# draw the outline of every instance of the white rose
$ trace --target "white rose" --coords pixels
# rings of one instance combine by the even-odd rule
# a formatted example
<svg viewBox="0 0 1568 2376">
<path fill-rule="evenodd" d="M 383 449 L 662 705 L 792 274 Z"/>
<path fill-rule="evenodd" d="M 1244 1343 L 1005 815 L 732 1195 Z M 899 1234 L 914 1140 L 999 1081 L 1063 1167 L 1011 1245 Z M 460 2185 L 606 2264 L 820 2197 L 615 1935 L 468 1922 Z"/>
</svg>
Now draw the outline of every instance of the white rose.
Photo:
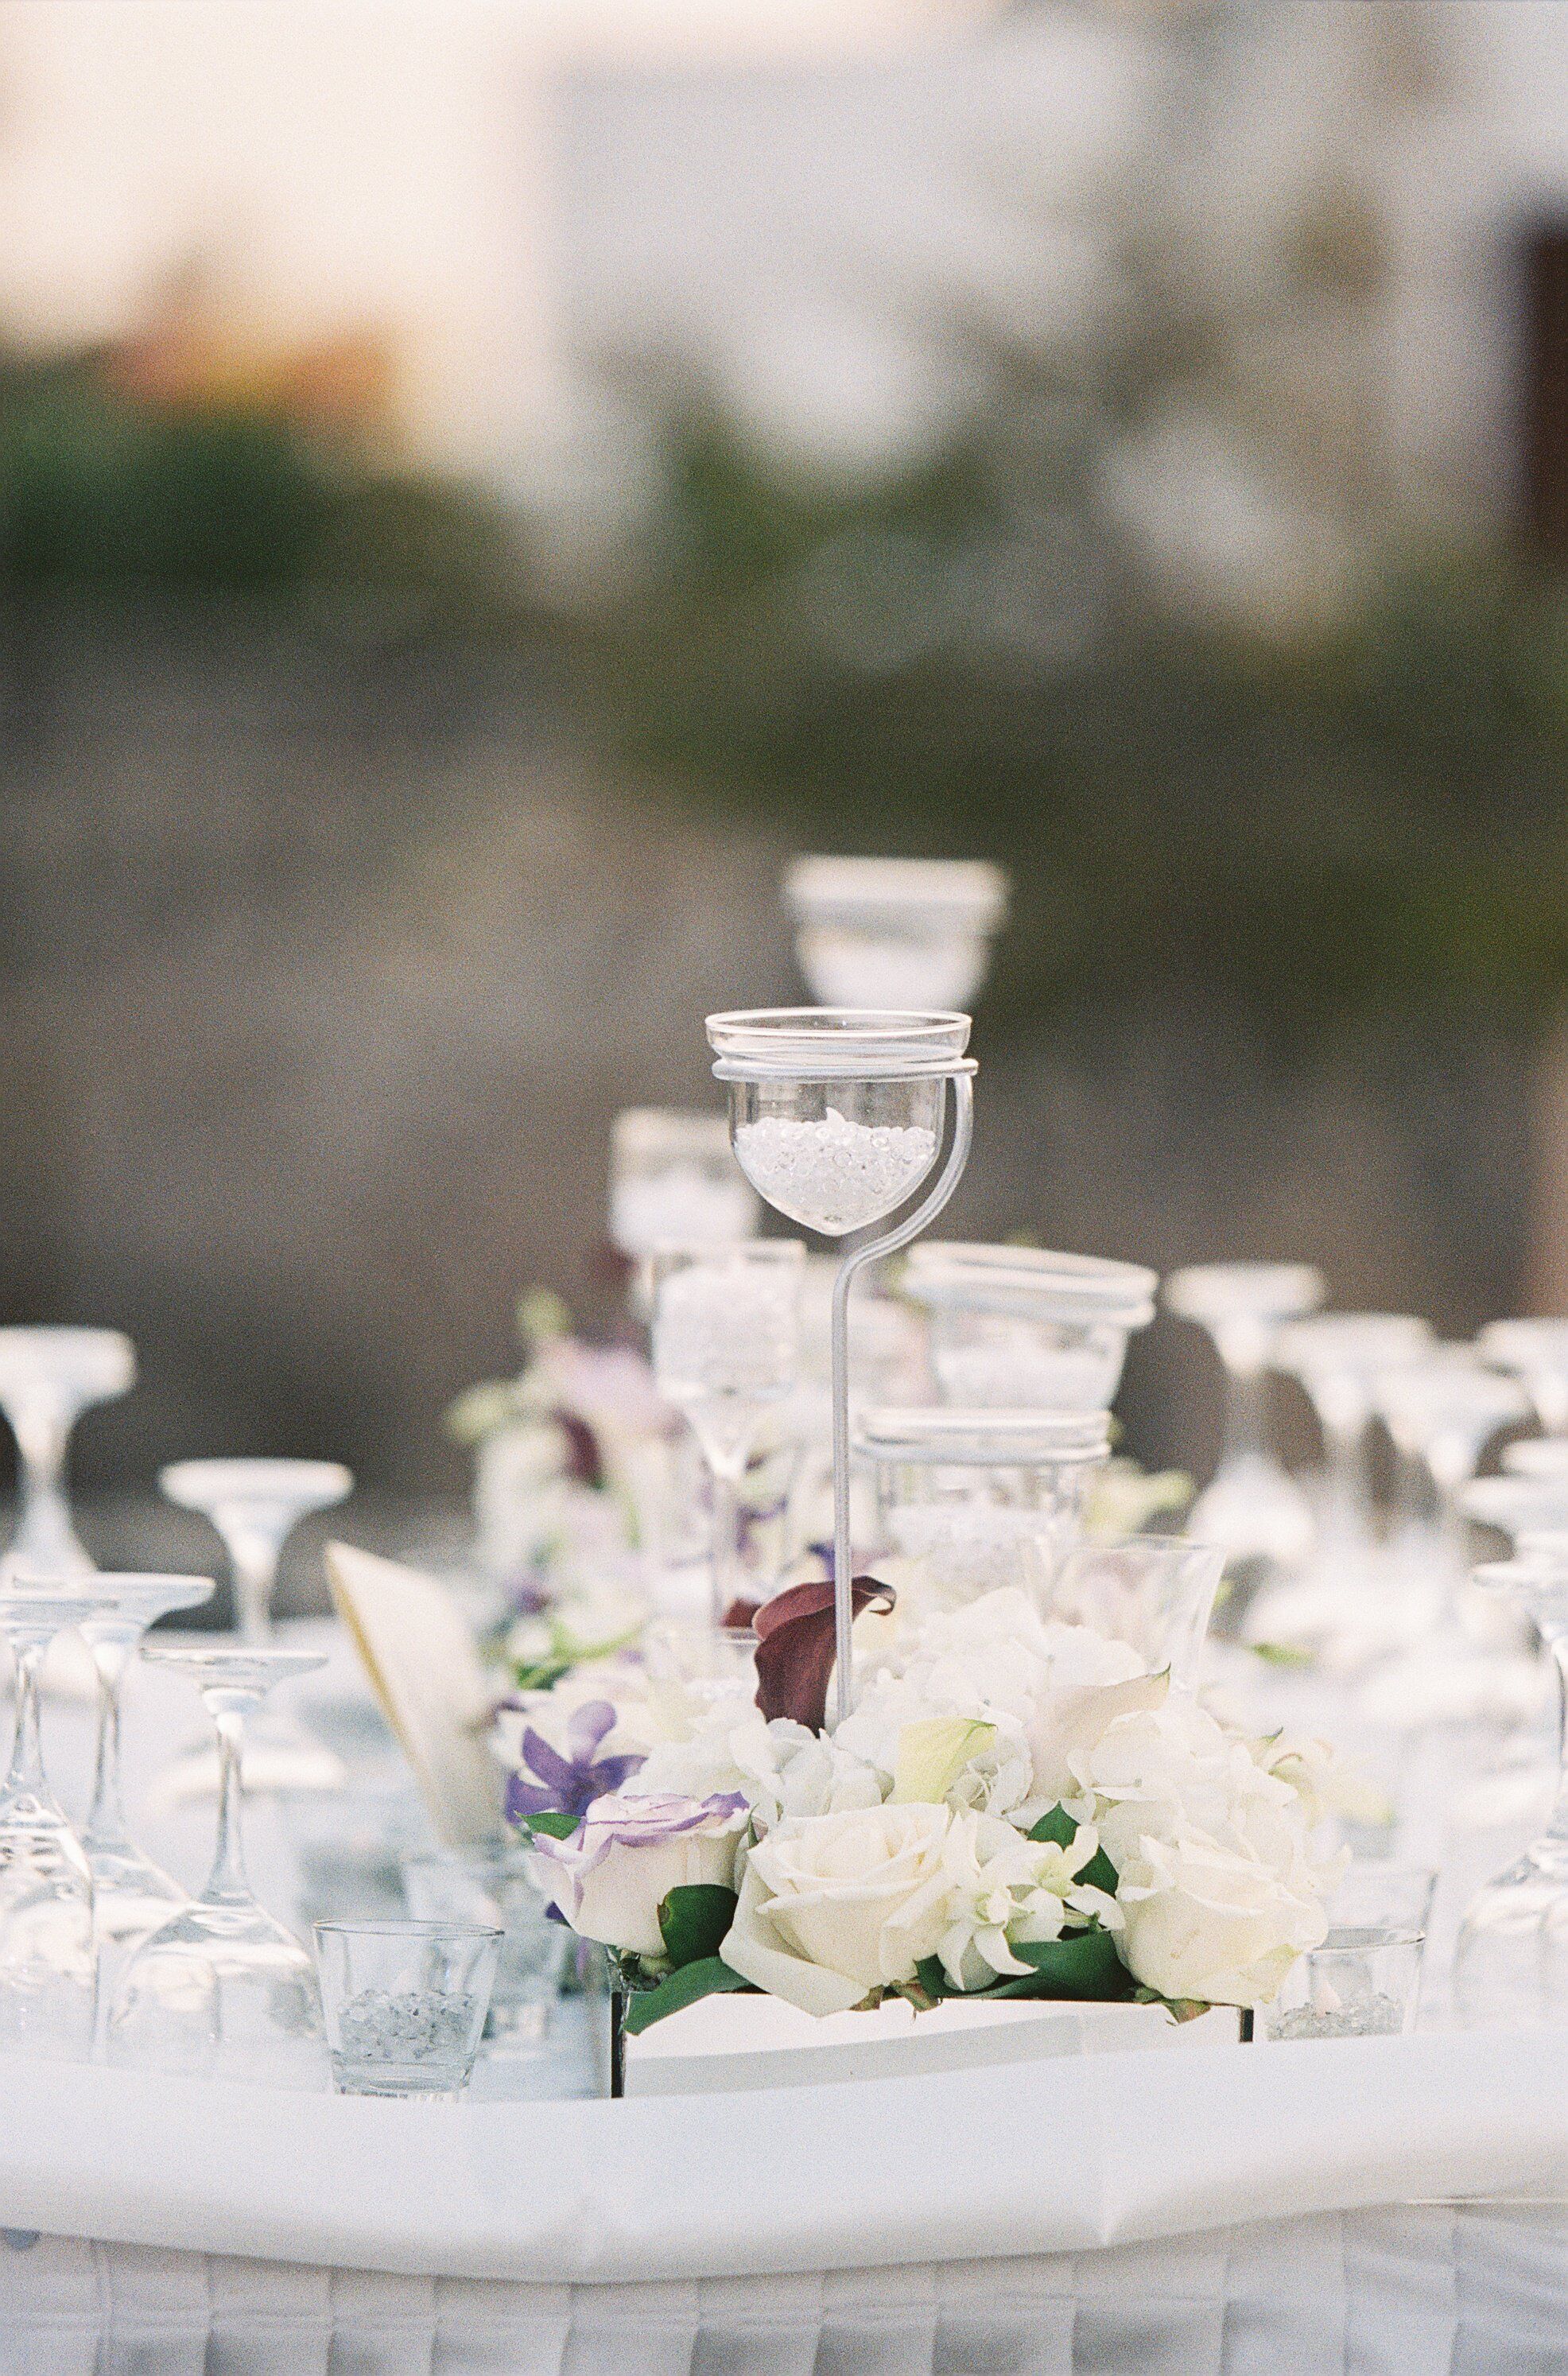
<svg viewBox="0 0 1568 2376">
<path fill-rule="evenodd" d="M 1122 1870 L 1118 1895 L 1125 1923 L 1121 1942 L 1123 1957 L 1136 1978 L 1167 1998 L 1249 2006 L 1271 2002 L 1296 1956 L 1321 1942 L 1328 1930 L 1325 1904 L 1311 1886 L 1256 1857 L 1230 1850 L 1200 1832 L 1183 1831 L 1170 1840 L 1146 1839 Z"/>
<path fill-rule="evenodd" d="M 594 1800 L 575 1836 L 559 1842 L 536 1837 L 531 1863 L 537 1885 L 576 1931 L 624 1952 L 657 1957 L 664 1953 L 658 1908 L 672 1888 L 695 1884 L 732 1886 L 738 1835 L 747 1824 L 747 1809 L 739 1796 L 695 1800 L 684 1797 L 635 1798 L 617 1793 Z"/>
<path fill-rule="evenodd" d="M 944 1854 L 954 1818 L 944 1805 L 917 1804 L 871 1807 L 781 1823 L 748 1853 L 734 1924 L 720 1951 L 726 1963 L 758 1987 L 815 2015 L 848 2011 L 874 1990 L 912 1978 L 916 1965 L 935 1951 L 944 1930 L 951 1879 Z"/>
<path fill-rule="evenodd" d="M 1265 1771 L 1245 1741 L 1231 1734 L 1192 1701 L 1177 1695 L 1157 1708 L 1122 1715 L 1071 1759 L 1083 1796 L 1070 1804 L 1098 1825 L 1102 1844 L 1120 1872 L 1146 1838 L 1170 1838 L 1183 1831 L 1202 1833 L 1236 1852 L 1259 1858 L 1290 1877 L 1308 1859 L 1309 1838 L 1302 1801 L 1289 1783 Z"/>
</svg>

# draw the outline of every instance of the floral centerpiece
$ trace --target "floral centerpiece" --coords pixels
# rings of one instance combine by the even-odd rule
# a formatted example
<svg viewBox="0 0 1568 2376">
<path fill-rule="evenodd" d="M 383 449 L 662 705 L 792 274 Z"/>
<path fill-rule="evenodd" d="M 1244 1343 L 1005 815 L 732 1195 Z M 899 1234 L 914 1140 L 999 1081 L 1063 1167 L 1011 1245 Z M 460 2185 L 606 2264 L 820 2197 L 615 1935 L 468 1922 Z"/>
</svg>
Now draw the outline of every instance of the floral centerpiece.
<svg viewBox="0 0 1568 2376">
<path fill-rule="evenodd" d="M 919 2011 L 948 1997 L 1162 2002 L 1182 2018 L 1216 2005 L 1254 2006 L 1271 2000 L 1298 1954 L 1324 1940 L 1336 1864 L 1313 1853 L 1327 1764 L 1321 1745 L 1249 1737 L 1144 1667 L 1129 1647 L 1083 1628 L 1043 1621 L 1022 1591 L 1004 1587 L 959 1609 L 901 1621 L 885 1588 L 866 1579 L 856 1584 L 859 1688 L 853 1709 L 830 1734 L 824 1724 L 832 1647 L 831 1591 L 814 1583 L 784 1593 L 759 1611 L 756 1701 L 744 1684 L 662 1685 L 632 1668 L 577 1676 L 509 1717 L 510 1815 L 532 1841 L 537 1881 L 562 1919 L 616 1956 L 632 2034 L 715 1991 L 762 1990 L 818 2016 L 904 1998 Z"/>
</svg>

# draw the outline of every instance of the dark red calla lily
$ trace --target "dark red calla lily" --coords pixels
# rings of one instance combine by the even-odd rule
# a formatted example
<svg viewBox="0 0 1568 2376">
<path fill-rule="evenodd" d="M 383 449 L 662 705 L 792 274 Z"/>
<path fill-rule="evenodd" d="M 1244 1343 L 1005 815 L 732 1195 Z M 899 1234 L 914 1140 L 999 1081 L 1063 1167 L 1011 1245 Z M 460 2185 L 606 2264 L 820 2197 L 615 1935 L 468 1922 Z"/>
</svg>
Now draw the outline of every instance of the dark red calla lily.
<svg viewBox="0 0 1568 2376">
<path fill-rule="evenodd" d="M 824 1726 L 828 1685 L 836 1656 L 833 1583 L 821 1579 L 791 1587 L 758 1608 L 754 1622 L 757 1641 L 755 1662 L 758 1678 L 756 1704 L 766 1718 L 789 1717 L 818 1732 Z M 868 1608 L 891 1610 L 897 1597 L 892 1589 L 873 1577 L 854 1577 L 851 1587 L 853 1613 L 857 1616 Z"/>
</svg>

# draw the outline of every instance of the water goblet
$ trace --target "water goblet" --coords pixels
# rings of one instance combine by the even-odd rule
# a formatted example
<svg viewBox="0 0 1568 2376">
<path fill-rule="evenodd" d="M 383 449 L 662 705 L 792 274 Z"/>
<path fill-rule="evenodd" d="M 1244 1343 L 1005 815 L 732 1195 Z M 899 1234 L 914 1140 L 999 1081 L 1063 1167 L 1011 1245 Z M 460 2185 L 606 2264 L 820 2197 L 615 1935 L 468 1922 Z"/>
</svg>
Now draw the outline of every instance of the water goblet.
<svg viewBox="0 0 1568 2376">
<path fill-rule="evenodd" d="M 784 879 L 784 904 L 795 926 L 798 961 L 811 991 L 826 1006 L 930 1010 L 968 1006 L 980 988 L 988 967 L 990 941 L 1006 912 L 1007 879 L 1000 868 L 983 861 L 811 856 L 794 861 Z"/>
<path fill-rule="evenodd" d="M 1414 1315 L 1329 1313 L 1313 1314 L 1283 1325 L 1276 1340 L 1270 1366 L 1296 1379 L 1311 1400 L 1323 1439 L 1324 1489 L 1318 1529 L 1320 1550 L 1336 1567 L 1348 1560 L 1365 1565 L 1375 1547 L 1372 1495 L 1366 1463 L 1367 1432 L 1374 1414 L 1373 1382 L 1378 1374 L 1417 1359 L 1432 1339 L 1429 1324 Z"/>
<path fill-rule="evenodd" d="M 352 1490 L 352 1474 L 339 1464 L 327 1461 L 261 1457 L 186 1460 L 163 1467 L 158 1480 L 166 1498 L 206 1517 L 222 1539 L 232 1565 L 237 1630 L 242 1642 L 252 1646 L 265 1645 L 271 1636 L 271 1599 L 282 1549 L 289 1535 L 305 1516 L 340 1503 Z"/>
<path fill-rule="evenodd" d="M 1128 1643 L 1153 1673 L 1167 1669 L 1178 1690 L 1197 1690 L 1202 1654 L 1225 1559 L 1220 1549 L 1185 1537 L 1134 1534 L 1118 1542 L 1080 1544 L 1068 1551 L 1052 1582 L 1046 1614 L 1065 1622 L 1087 1625 L 1107 1637 Z"/>
<path fill-rule="evenodd" d="M 459 2101 L 469 2082 L 489 2008 L 503 1934 L 499 1925 L 442 1919 L 317 1921 L 314 1934 L 334 2088 L 339 2093 L 446 2103 Z"/>
<path fill-rule="evenodd" d="M 1510 1319 L 1490 1324 L 1480 1331 L 1476 1343 L 1483 1360 L 1516 1376 L 1524 1385 L 1539 1421 L 1549 1437 L 1568 1436 L 1568 1318 Z"/>
<path fill-rule="evenodd" d="M 97 1981 L 91 1872 L 77 1835 L 49 1788 L 42 1763 L 39 1714 L 39 1677 L 44 1657 L 54 1635 L 85 1621 L 102 1605 L 89 1593 L 73 1588 L 68 1579 L 15 1585 L 0 1593 L 0 1627 L 12 1649 L 16 1669 L 15 1731 L 10 1766 L 0 1797 L 0 2050 L 84 2061 L 90 2056 L 96 2022 Z"/>
<path fill-rule="evenodd" d="M 99 1574 L 94 1582 L 95 1605 L 75 1626 L 91 1652 L 99 1681 L 99 1716 L 92 1799 L 80 1838 L 93 1881 L 95 1922 L 101 1964 L 155 1928 L 189 1896 L 129 1835 L 123 1807 L 120 1750 L 122 1686 L 131 1658 L 148 1629 L 161 1617 L 204 1604 L 216 1589 L 212 1579 L 182 1574 Z"/>
<path fill-rule="evenodd" d="M 727 1118 L 722 1114 L 639 1107 L 620 1112 L 612 1127 L 610 1203 L 610 1237 L 616 1250 L 634 1263 L 647 1262 L 661 1246 L 706 1247 L 740 1241 L 753 1235 L 758 1216 L 756 1194 L 740 1174 L 731 1148 Z"/>
<path fill-rule="evenodd" d="M 89 1407 L 125 1393 L 136 1381 L 136 1357 L 130 1339 L 115 1330 L 66 1325 L 0 1327 L 0 1404 L 17 1439 L 20 1464 L 18 1524 L 0 1566 L 0 1585 L 21 1575 L 59 1577 L 91 1574 L 93 1563 L 74 1531 L 65 1485 L 67 1445 L 76 1419 Z"/>
<path fill-rule="evenodd" d="M 1266 1444 L 1265 1384 L 1280 1328 L 1317 1307 L 1325 1290 L 1323 1276 L 1309 1265 L 1242 1262 L 1193 1266 L 1175 1272 L 1165 1283 L 1164 1299 L 1169 1310 L 1206 1328 L 1227 1374 L 1226 1408 L 1221 1455 L 1215 1475 L 1193 1508 L 1192 1524 L 1195 1537 L 1219 1546 L 1230 1565 L 1291 1567 L 1306 1556 L 1313 1540 L 1313 1517 L 1306 1498 Z"/>
<path fill-rule="evenodd" d="M 217 1835 L 212 1867 L 202 1891 L 142 1940 L 122 1969 L 108 2023 L 107 2053 L 111 2062 L 293 2087 L 316 2087 L 324 2073 L 320 2000 L 312 1959 L 291 1930 L 258 1904 L 246 1877 L 242 1850 L 242 1747 L 244 1724 L 274 1685 L 321 1668 L 322 1655 L 262 1647 L 144 1646 L 142 1657 L 186 1675 L 198 1689 L 218 1733 L 220 1765 Z"/>
<path fill-rule="evenodd" d="M 719 1627 L 735 1599 L 744 1597 L 745 1571 L 740 1535 L 739 1491 L 766 1412 L 794 1393 L 800 1357 L 800 1301 L 805 1249 L 798 1240 L 760 1240 L 712 1251 L 666 1250 L 653 1263 L 653 1367 L 659 1392 L 687 1419 L 699 1445 L 711 1479 L 713 1519 L 711 1619 Z"/>
</svg>

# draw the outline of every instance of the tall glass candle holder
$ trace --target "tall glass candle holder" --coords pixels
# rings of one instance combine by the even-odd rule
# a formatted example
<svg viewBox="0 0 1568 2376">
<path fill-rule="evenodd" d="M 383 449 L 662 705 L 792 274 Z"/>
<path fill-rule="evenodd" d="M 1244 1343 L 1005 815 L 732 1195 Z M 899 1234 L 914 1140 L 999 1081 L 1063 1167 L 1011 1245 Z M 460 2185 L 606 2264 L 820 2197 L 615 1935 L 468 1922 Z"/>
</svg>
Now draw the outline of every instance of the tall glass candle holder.
<svg viewBox="0 0 1568 2376">
<path fill-rule="evenodd" d="M 971 1025 L 967 1015 L 826 1008 L 733 1012 L 707 1018 L 715 1074 L 729 1088 L 732 1146 L 741 1168 L 765 1202 L 802 1226 L 836 1240 L 867 1232 L 841 1254 L 833 1299 L 832 1375 L 837 1706 L 842 1717 L 852 1699 L 848 1309 L 852 1282 L 861 1268 L 909 1244 L 945 1206 L 964 1171 L 971 1143 L 973 1061 L 966 1053 Z M 949 1151 L 932 1187 L 905 1219 L 876 1235 L 877 1228 L 910 1202 L 938 1167 L 951 1096 Z"/>
<path fill-rule="evenodd" d="M 988 968 L 991 941 L 1005 915 L 1008 885 L 1003 870 L 986 861 L 825 856 L 807 856 L 793 862 L 784 880 L 784 904 L 795 926 L 797 956 L 809 989 L 825 1003 L 885 1002 L 895 1008 L 940 1009 L 969 1004 L 980 990 Z"/>
</svg>

